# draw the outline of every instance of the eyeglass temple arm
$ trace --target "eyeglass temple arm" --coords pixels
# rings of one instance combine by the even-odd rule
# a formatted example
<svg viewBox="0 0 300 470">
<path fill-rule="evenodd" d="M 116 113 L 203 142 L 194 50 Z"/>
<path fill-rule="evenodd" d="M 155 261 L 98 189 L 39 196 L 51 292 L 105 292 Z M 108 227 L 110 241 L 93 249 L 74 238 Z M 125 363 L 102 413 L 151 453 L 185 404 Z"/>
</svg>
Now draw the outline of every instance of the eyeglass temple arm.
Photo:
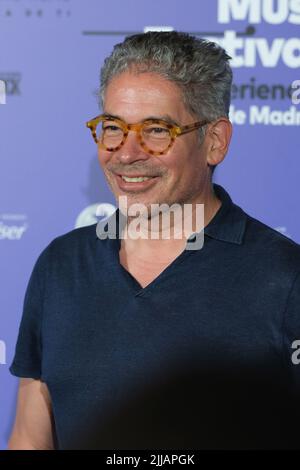
<svg viewBox="0 0 300 470">
<path fill-rule="evenodd" d="M 179 134 L 181 135 L 189 132 L 202 127 L 210 122 L 211 121 L 205 120 L 194 123 L 195 124 L 184 126 L 178 129 L 180 130 Z"/>
<path fill-rule="evenodd" d="M 96 132 L 96 127 L 98 123 L 98 117 L 95 118 L 90 120 L 91 121 L 86 122 L 86 127 L 89 128 L 92 134 L 93 138 L 96 143 L 98 143 L 98 140 Z"/>
<path fill-rule="evenodd" d="M 90 128 L 91 129 L 96 126 L 99 122 L 100 120 L 98 115 L 97 117 L 96 117 L 92 119 L 87 122 L 86 123 L 86 127 Z"/>
</svg>

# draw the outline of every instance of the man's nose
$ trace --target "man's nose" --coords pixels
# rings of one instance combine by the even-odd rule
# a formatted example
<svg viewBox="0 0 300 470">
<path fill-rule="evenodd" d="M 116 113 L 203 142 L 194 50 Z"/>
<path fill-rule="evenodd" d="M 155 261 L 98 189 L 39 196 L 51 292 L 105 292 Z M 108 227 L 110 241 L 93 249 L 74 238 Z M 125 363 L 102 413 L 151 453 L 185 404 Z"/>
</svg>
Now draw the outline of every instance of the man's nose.
<svg viewBox="0 0 300 470">
<path fill-rule="evenodd" d="M 146 160 L 152 157 L 144 151 L 138 140 L 138 136 L 137 136 L 136 132 L 131 130 L 128 134 L 124 144 L 116 153 L 116 157 L 121 163 L 125 164 L 129 164 L 139 160 Z"/>
</svg>

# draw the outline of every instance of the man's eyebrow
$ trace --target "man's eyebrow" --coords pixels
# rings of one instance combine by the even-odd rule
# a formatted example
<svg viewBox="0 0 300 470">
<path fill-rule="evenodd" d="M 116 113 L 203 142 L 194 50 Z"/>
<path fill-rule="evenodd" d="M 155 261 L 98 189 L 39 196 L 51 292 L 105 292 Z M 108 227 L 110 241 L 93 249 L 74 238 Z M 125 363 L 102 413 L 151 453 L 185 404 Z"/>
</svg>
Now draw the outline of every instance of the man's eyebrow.
<svg viewBox="0 0 300 470">
<path fill-rule="evenodd" d="M 172 117 L 167 114 L 159 116 L 148 116 L 141 121 L 142 122 L 153 119 L 154 120 L 161 120 L 166 121 L 166 122 L 176 126 L 179 126 L 179 123 L 175 121 Z M 122 117 L 108 113 L 104 113 L 104 114 L 107 118 L 118 119 L 122 121 L 126 122 Z"/>
<path fill-rule="evenodd" d="M 167 114 L 166 115 L 158 116 L 150 116 L 143 120 L 144 121 L 148 120 L 149 119 L 159 120 L 163 120 L 167 122 L 168 123 L 172 124 L 176 126 L 179 126 L 178 122 L 175 121 L 172 117 Z"/>
</svg>

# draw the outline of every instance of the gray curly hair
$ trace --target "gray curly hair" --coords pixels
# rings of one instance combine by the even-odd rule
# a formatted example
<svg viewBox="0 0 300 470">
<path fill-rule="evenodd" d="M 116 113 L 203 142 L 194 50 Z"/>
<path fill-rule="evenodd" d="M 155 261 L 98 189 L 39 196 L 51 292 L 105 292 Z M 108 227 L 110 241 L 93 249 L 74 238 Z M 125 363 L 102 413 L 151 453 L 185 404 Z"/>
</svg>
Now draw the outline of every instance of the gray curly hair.
<svg viewBox="0 0 300 470">
<path fill-rule="evenodd" d="M 188 111 L 195 115 L 200 120 L 205 119 L 210 121 L 229 116 L 232 81 L 232 72 L 229 62 L 231 58 L 222 47 L 213 42 L 184 33 L 175 31 L 167 32 L 150 31 L 150 32 L 127 36 L 123 42 L 115 45 L 111 55 L 105 59 L 100 76 L 99 104 L 103 108 L 106 89 L 111 79 L 125 71 L 132 71 L 136 73 L 153 72 L 175 83 L 181 90 L 184 103 Z M 204 137 L 205 127 L 200 130 L 200 141 Z"/>
</svg>

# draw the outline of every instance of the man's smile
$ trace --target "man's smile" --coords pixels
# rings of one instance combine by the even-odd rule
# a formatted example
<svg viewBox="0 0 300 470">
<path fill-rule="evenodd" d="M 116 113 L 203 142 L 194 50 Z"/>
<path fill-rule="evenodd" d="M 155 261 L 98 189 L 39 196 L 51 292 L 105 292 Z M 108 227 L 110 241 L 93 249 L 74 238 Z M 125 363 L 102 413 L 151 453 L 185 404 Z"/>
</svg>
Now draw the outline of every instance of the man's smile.
<svg viewBox="0 0 300 470">
<path fill-rule="evenodd" d="M 159 176 L 151 176 L 139 174 L 134 175 L 114 174 L 114 177 L 120 190 L 125 191 L 138 191 L 147 189 L 153 187 L 158 180 Z"/>
</svg>

